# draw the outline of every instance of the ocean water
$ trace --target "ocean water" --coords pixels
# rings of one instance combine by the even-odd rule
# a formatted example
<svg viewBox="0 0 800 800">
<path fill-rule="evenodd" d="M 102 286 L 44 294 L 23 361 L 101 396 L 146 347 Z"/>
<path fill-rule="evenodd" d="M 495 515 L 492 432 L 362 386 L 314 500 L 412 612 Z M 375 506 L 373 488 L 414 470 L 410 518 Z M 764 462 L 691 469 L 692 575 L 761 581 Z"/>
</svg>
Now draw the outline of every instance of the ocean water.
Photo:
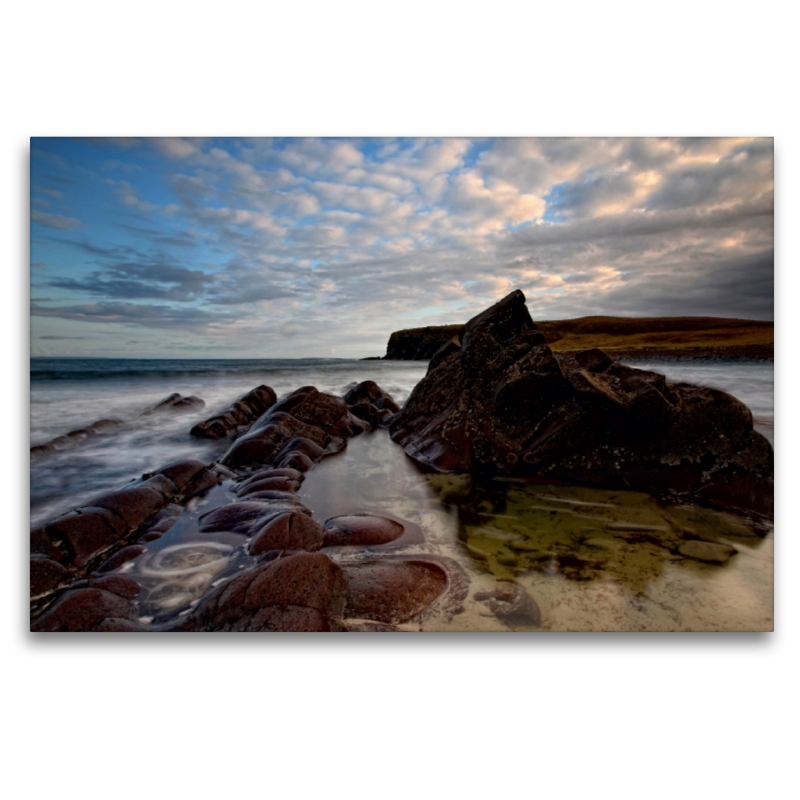
<svg viewBox="0 0 800 800">
<path fill-rule="evenodd" d="M 145 473 L 176 459 L 193 458 L 208 462 L 220 456 L 228 444 L 195 439 L 188 434 L 193 425 L 221 410 L 261 383 L 271 386 L 279 397 L 308 384 L 339 396 L 354 384 L 371 378 L 402 405 L 428 368 L 425 362 L 324 359 L 263 360 L 119 359 L 31 358 L 30 443 L 33 447 L 104 418 L 120 419 L 124 424 L 104 434 L 87 439 L 70 449 L 43 456 L 31 464 L 31 524 L 38 524 L 76 507 L 104 491 L 116 489 Z M 743 401 L 753 411 L 756 428 L 772 441 L 774 414 L 772 362 L 703 362 L 649 361 L 630 364 L 661 372 L 673 381 L 682 381 L 724 389 Z M 141 417 L 142 413 L 173 392 L 201 397 L 206 404 L 202 410 Z"/>
<path fill-rule="evenodd" d="M 318 521 L 345 514 L 372 513 L 410 522 L 423 532 L 423 539 L 390 549 L 396 555 L 448 559 L 466 579 L 468 592 L 458 600 L 458 613 L 438 600 L 423 620 L 400 627 L 410 630 L 650 630 L 771 630 L 773 626 L 773 532 L 755 534 L 743 519 L 691 505 L 669 506 L 641 492 L 610 491 L 573 486 L 527 485 L 512 481 L 475 482 L 468 476 L 426 475 L 392 443 L 385 430 L 353 438 L 344 452 L 325 460 L 309 472 L 299 495 Z M 324 359 L 246 361 L 31 359 L 31 446 L 110 416 L 122 420 L 122 425 L 61 452 L 46 454 L 31 463 L 31 523 L 39 524 L 178 458 L 217 459 L 229 443 L 197 440 L 188 434 L 193 424 L 219 411 L 260 383 L 272 386 L 280 397 L 306 384 L 339 396 L 357 382 L 372 378 L 402 404 L 428 368 L 425 362 L 360 361 Z M 198 514 L 235 499 L 228 481 L 191 505 L 174 527 L 119 570 L 134 577 L 144 589 L 137 601 L 142 621 L 168 626 L 185 614 L 211 586 L 249 565 L 244 537 L 232 533 L 200 534 Z M 628 362 L 664 373 L 670 379 L 729 391 L 752 409 L 756 428 L 774 441 L 773 365 L 767 362 Z M 723 567 L 691 561 L 676 554 L 687 528 L 704 538 L 734 546 L 738 553 Z M 142 412 L 173 392 L 202 397 L 207 405 L 199 411 L 142 416 Z M 365 558 L 364 548 L 336 548 L 339 563 Z M 523 611 L 504 616 L 505 598 L 513 596 Z M 539 619 L 526 616 L 534 602 Z"/>
</svg>

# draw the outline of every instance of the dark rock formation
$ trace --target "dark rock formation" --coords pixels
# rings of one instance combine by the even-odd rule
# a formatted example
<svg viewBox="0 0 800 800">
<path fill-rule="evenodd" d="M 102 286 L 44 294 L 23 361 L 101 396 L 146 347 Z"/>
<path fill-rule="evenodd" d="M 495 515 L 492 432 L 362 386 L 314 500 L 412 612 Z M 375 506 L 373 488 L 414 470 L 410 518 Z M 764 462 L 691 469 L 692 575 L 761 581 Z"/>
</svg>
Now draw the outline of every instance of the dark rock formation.
<svg viewBox="0 0 800 800">
<path fill-rule="evenodd" d="M 350 545 L 372 546 L 386 544 L 399 538 L 404 532 L 404 527 L 401 523 L 385 517 L 365 514 L 359 514 L 335 517 L 326 521 L 324 526 L 325 530 L 324 547 Z"/>
<path fill-rule="evenodd" d="M 343 630 L 342 615 L 345 601 L 346 581 L 341 569 L 326 556 L 318 553 L 298 553 L 257 565 L 216 588 L 197 608 L 181 626 L 184 630 L 205 631 L 332 631 Z"/>
<path fill-rule="evenodd" d="M 408 622 L 424 611 L 446 590 L 448 582 L 447 573 L 438 565 L 427 560 L 405 559 L 371 561 L 358 564 L 346 564 L 343 568 L 347 576 L 348 590 L 345 617 L 355 619 L 366 619 L 391 624 Z"/>
<path fill-rule="evenodd" d="M 344 395 L 344 399 L 351 413 L 358 418 L 367 422 L 373 427 L 387 427 L 393 416 L 401 409 L 390 395 L 384 391 L 374 381 L 364 381 L 351 389 Z"/>
<path fill-rule="evenodd" d="M 72 632 L 97 630 L 105 622 L 104 630 L 145 630 L 136 620 L 136 608 L 129 598 L 128 592 L 124 595 L 93 586 L 75 589 L 66 592 L 48 609 L 31 624 L 32 632 L 53 631 L 68 631 Z M 120 627 L 119 620 L 124 620 L 124 625 Z"/>
<path fill-rule="evenodd" d="M 96 421 L 87 427 L 74 430 L 62 436 L 57 437 L 43 444 L 31 447 L 30 452 L 31 459 L 36 460 L 46 454 L 69 449 L 90 438 L 107 433 L 121 425 L 123 421 L 116 419 L 106 418 Z"/>
<path fill-rule="evenodd" d="M 453 325 L 451 326 L 429 326 L 424 328 L 408 329 L 395 332 L 391 334 L 387 347 L 386 359 L 407 360 L 428 360 L 437 352 L 444 343 L 455 337 L 461 337 L 464 325 Z"/>
<path fill-rule="evenodd" d="M 148 416 L 168 412 L 181 412 L 199 410 L 205 407 L 205 401 L 198 397 L 194 396 L 189 396 L 185 397 L 177 393 L 173 393 L 152 407 L 142 412 L 140 416 Z"/>
<path fill-rule="evenodd" d="M 573 354 L 558 361 L 528 314 L 523 294 L 517 290 L 466 324 L 461 345 L 446 344 L 391 425 L 392 436 L 412 457 L 438 471 L 525 475 L 618 488 L 628 488 L 693 497 L 721 506 L 770 514 L 772 510 L 773 453 L 768 441 L 753 430 L 751 412 L 734 397 L 720 391 L 667 382 L 664 376 L 619 365 L 599 349 Z"/>
<path fill-rule="evenodd" d="M 271 465 L 278 468 L 288 468 L 303 472 L 324 456 L 340 451 L 348 438 L 365 430 L 367 425 L 352 414 L 344 399 L 320 392 L 314 387 L 302 387 L 274 405 L 254 423 L 249 432 L 235 441 L 219 462 L 233 469 L 258 465 Z"/>
<path fill-rule="evenodd" d="M 272 388 L 265 385 L 261 385 L 253 389 L 220 413 L 194 426 L 189 433 L 193 436 L 203 438 L 218 439 L 243 430 L 247 428 L 270 408 L 277 400 L 276 394 Z"/>
<path fill-rule="evenodd" d="M 104 569 L 114 569 L 133 553 L 132 542 L 140 530 L 162 533 L 176 520 L 182 510 L 181 503 L 230 477 L 230 471 L 215 464 L 209 469 L 200 461 L 186 460 L 172 463 L 119 490 L 104 494 L 72 512 L 30 531 L 31 573 L 31 598 L 37 598 L 49 594 L 60 585 L 72 581 L 104 562 Z M 122 550 L 119 562 L 113 555 Z"/>
</svg>

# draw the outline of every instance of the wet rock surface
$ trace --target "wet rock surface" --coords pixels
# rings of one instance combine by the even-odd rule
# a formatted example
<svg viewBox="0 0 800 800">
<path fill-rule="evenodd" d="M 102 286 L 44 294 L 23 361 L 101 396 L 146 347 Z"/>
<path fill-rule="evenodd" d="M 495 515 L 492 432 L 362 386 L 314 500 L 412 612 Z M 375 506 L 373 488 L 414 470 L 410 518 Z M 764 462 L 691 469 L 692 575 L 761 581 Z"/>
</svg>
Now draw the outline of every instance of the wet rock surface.
<svg viewBox="0 0 800 800">
<path fill-rule="evenodd" d="M 182 511 L 182 504 L 203 488 L 217 485 L 231 473 L 215 464 L 209 469 L 199 461 L 186 460 L 170 463 L 157 472 L 147 474 L 137 481 L 117 491 L 105 493 L 72 512 L 31 531 L 30 539 L 31 559 L 30 571 L 32 600 L 44 597 L 86 575 L 93 569 L 108 571 L 116 569 L 127 560 L 138 556 L 144 548 L 132 541 L 141 533 L 145 542 L 157 538 L 173 524 Z"/>
<path fill-rule="evenodd" d="M 427 609 L 446 590 L 448 581 L 446 572 L 438 565 L 427 561 L 410 558 L 401 560 L 378 560 L 343 566 L 348 582 L 348 591 L 345 617 L 370 620 L 391 624 L 406 623 Z"/>
<path fill-rule="evenodd" d="M 405 529 L 401 523 L 388 518 L 374 515 L 361 514 L 335 517 L 330 519 L 325 522 L 324 546 L 352 546 L 361 545 L 370 546 L 388 544 L 403 535 Z"/>
<path fill-rule="evenodd" d="M 662 375 L 619 365 L 600 350 L 578 352 L 558 360 L 531 319 L 522 292 L 516 291 L 465 324 L 459 348 L 449 342 L 433 360 L 432 366 L 390 425 L 392 437 L 411 457 L 440 472 L 469 472 L 482 475 L 524 475 L 613 488 L 634 488 L 695 498 L 724 507 L 772 514 L 773 451 L 766 439 L 753 430 L 752 414 L 741 402 L 721 391 L 667 382 Z"/>
<path fill-rule="evenodd" d="M 121 419 L 104 418 L 96 421 L 87 427 L 74 430 L 64 435 L 55 438 L 45 443 L 30 448 L 30 457 L 34 461 L 50 453 L 70 449 L 84 441 L 93 437 L 106 434 L 123 424 Z"/>
<path fill-rule="evenodd" d="M 368 423 L 373 427 L 387 427 L 392 418 L 400 409 L 392 397 L 384 391 L 373 381 L 363 381 L 348 391 L 343 398 L 352 414 L 358 418 Z"/>
<path fill-rule="evenodd" d="M 690 540 L 679 546 L 678 551 L 679 554 L 695 560 L 715 564 L 725 564 L 737 551 L 735 548 L 727 544 L 695 540 Z"/>
<path fill-rule="evenodd" d="M 221 412 L 194 426 L 190 431 L 191 435 L 199 438 L 218 439 L 246 429 L 257 419 L 267 411 L 278 399 L 272 387 L 261 385 L 250 391 Z"/>
<path fill-rule="evenodd" d="M 343 630 L 342 615 L 345 601 L 346 581 L 342 570 L 325 555 L 304 553 L 291 555 L 258 565 L 215 589 L 180 627 L 186 631 L 332 631 Z"/>
<path fill-rule="evenodd" d="M 236 440 L 219 462 L 235 470 L 264 464 L 304 472 L 325 455 L 341 450 L 348 438 L 364 431 L 364 424 L 350 412 L 346 402 L 342 398 L 320 392 L 314 387 L 302 387 L 281 400 L 255 422 L 248 433 Z"/>
</svg>

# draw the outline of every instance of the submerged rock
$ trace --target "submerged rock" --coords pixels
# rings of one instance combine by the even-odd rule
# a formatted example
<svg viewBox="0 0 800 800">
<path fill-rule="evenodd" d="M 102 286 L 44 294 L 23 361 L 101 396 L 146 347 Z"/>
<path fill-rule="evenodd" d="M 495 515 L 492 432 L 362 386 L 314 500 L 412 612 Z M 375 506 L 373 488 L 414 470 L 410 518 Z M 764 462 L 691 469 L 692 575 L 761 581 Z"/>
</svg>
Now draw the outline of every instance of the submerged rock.
<svg viewBox="0 0 800 800">
<path fill-rule="evenodd" d="M 205 401 L 196 396 L 183 396 L 178 393 L 173 393 L 152 407 L 144 411 L 140 416 L 150 416 L 156 414 L 167 412 L 181 412 L 199 410 L 205 407 Z"/>
<path fill-rule="evenodd" d="M 693 540 L 689 540 L 679 546 L 677 551 L 680 555 L 700 561 L 717 564 L 725 564 L 737 551 L 734 547 L 721 543 Z"/>
<path fill-rule="evenodd" d="M 634 488 L 657 494 L 670 493 L 704 500 L 720 506 L 771 514 L 773 498 L 773 452 L 768 440 L 753 430 L 751 411 L 733 397 L 718 390 L 669 383 L 660 374 L 621 366 L 600 350 L 590 350 L 557 359 L 528 314 L 523 293 L 516 291 L 465 324 L 460 345 L 449 341 L 433 358 L 428 372 L 390 426 L 391 435 L 411 457 L 440 472 L 468 472 L 486 475 L 525 475 L 614 488 Z"/>
<path fill-rule="evenodd" d="M 105 434 L 123 424 L 119 419 L 104 418 L 96 421 L 87 427 L 74 430 L 64 435 L 55 438 L 43 444 L 30 447 L 30 456 L 32 460 L 36 460 L 40 457 L 49 453 L 66 450 L 94 436 Z"/>
</svg>

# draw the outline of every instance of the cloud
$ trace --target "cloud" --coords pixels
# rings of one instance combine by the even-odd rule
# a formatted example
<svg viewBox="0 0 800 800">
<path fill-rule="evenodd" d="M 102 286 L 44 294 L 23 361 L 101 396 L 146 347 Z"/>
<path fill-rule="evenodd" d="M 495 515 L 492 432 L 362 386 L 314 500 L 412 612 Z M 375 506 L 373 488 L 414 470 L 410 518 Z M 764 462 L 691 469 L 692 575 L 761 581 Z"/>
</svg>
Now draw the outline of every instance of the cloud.
<svg viewBox="0 0 800 800">
<path fill-rule="evenodd" d="M 60 230 L 73 230 L 84 224 L 79 219 L 56 214 L 50 214 L 31 209 L 30 215 L 32 219 L 48 227 Z"/>
<path fill-rule="evenodd" d="M 310 139 L 140 140 L 118 150 L 120 164 L 143 147 L 149 170 L 129 170 L 124 181 L 109 181 L 128 218 L 114 211 L 114 227 L 100 237 L 65 183 L 65 198 L 92 227 L 79 243 L 39 236 L 50 266 L 58 250 L 68 245 L 81 267 L 57 272 L 49 285 L 70 293 L 71 302 L 59 301 L 62 313 L 148 325 L 147 308 L 158 308 L 156 328 L 186 326 L 210 338 L 202 346 L 236 349 L 267 338 L 308 355 L 324 340 L 335 339 L 338 353 L 379 351 L 393 328 L 463 321 L 514 287 L 525 290 L 533 316 L 542 319 L 609 313 L 645 315 L 684 313 L 771 317 L 773 277 L 773 148 L 771 139 L 592 138 L 526 139 Z"/>
<path fill-rule="evenodd" d="M 37 338 L 43 340 L 82 340 L 90 337 L 78 336 L 49 335 L 42 335 Z"/>
<path fill-rule="evenodd" d="M 194 299 L 203 294 L 207 286 L 215 281 L 214 276 L 201 270 L 191 270 L 173 263 L 168 257 L 155 255 L 136 261 L 119 260 L 115 263 L 106 263 L 103 269 L 94 271 L 84 278 L 57 278 L 49 282 L 48 286 L 109 298 L 148 299 L 161 299 L 183 302 Z"/>
</svg>

